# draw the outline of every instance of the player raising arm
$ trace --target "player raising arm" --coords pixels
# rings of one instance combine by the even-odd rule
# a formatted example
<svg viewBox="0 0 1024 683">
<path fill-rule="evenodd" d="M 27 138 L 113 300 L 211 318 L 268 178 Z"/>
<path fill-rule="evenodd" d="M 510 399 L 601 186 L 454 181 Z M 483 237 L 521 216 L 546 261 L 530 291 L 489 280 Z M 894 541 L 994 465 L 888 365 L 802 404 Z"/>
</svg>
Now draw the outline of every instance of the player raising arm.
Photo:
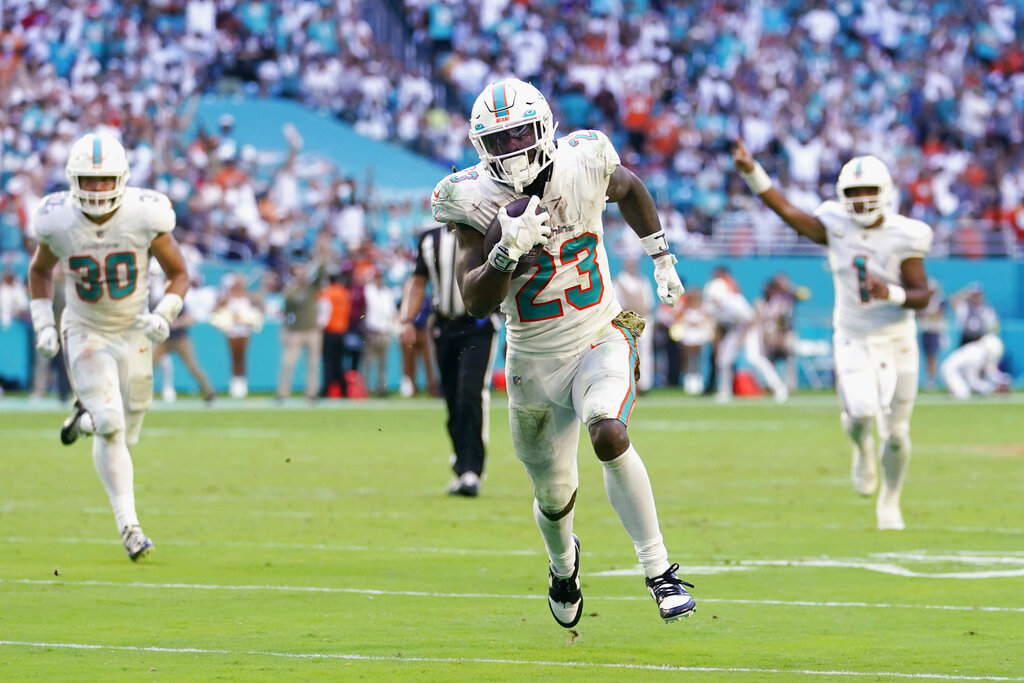
<svg viewBox="0 0 1024 683">
<path fill-rule="evenodd" d="M 76 399 L 74 410 L 61 429 L 61 442 L 71 445 L 81 433 L 95 434 L 92 459 L 110 500 L 125 549 L 134 562 L 153 550 L 153 543 L 142 531 L 135 509 L 132 460 L 129 451 L 137 442 L 142 423 L 153 394 L 152 345 L 167 340 L 171 324 L 181 311 L 189 282 L 185 261 L 172 234 L 176 217 L 167 197 L 157 192 L 126 186 L 130 166 L 124 149 L 116 139 L 105 133 L 89 133 L 73 143 L 66 168 L 71 190 L 44 196 L 33 214 L 33 229 L 39 242 L 29 268 L 32 322 L 37 336 L 37 348 L 45 357 L 55 356 L 62 342 Z M 165 294 L 151 313 L 147 307 L 149 254 L 155 257 L 168 279 Z M 66 302 L 59 333 L 52 309 L 53 267 L 59 262 L 65 272 Z"/>
<path fill-rule="evenodd" d="M 622 215 L 654 261 L 658 296 L 670 306 L 684 293 L 652 199 L 638 176 L 621 166 L 610 140 L 598 130 L 576 131 L 555 141 L 552 112 L 543 95 L 531 85 L 512 78 L 488 84 L 472 108 L 470 138 L 480 157 L 480 164 L 442 179 L 433 193 L 434 218 L 458 231 L 459 251 L 456 273 L 467 310 L 475 316 L 487 316 L 498 304 L 506 316 L 507 354 L 505 367 L 513 448 L 533 483 L 533 512 L 549 557 L 549 607 L 559 626 L 574 627 L 582 614 L 579 540 L 572 532 L 578 481 L 577 451 L 581 421 L 586 425 L 591 444 L 602 466 L 607 496 L 633 542 L 651 594 L 666 622 L 690 615 L 696 605 L 670 563 L 659 525 L 650 480 L 644 465 L 627 434 L 627 422 L 636 399 L 637 337 L 643 332 L 643 318 L 618 306 L 604 244 L 602 216 L 606 201 L 618 202 Z M 530 197 L 522 215 L 510 216 L 506 205 Z M 519 261 L 543 244 L 528 268 L 520 272 Z M 500 226 L 500 237 L 486 245 L 494 219 Z"/>
<path fill-rule="evenodd" d="M 878 487 L 874 434 L 876 421 L 881 445 L 882 479 L 875 510 L 879 529 L 904 529 L 900 498 L 911 452 L 909 432 L 910 419 L 918 389 L 919 357 L 915 320 L 912 310 L 926 307 L 930 294 L 923 260 L 932 243 L 932 230 L 924 223 L 899 215 L 892 210 L 893 182 L 886 165 L 874 156 L 856 156 L 843 166 L 836 185 L 838 201 L 824 201 L 812 215 L 795 206 L 776 188 L 762 166 L 757 163 L 741 139 L 735 142 L 733 164 L 750 189 L 771 209 L 801 235 L 826 247 L 835 293 L 833 316 L 836 382 L 843 426 L 853 443 L 852 479 L 856 492 L 870 497 Z"/>
</svg>

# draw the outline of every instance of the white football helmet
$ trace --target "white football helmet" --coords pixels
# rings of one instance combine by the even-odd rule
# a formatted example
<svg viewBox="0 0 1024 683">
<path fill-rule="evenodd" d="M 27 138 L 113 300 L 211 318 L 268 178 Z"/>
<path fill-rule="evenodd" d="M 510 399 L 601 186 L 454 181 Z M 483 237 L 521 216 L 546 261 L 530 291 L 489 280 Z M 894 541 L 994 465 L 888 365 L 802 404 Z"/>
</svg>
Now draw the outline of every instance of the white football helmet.
<svg viewBox="0 0 1024 683">
<path fill-rule="evenodd" d="M 489 83 L 477 98 L 471 112 L 469 137 L 487 173 L 500 182 L 514 186 L 515 192 L 520 192 L 533 181 L 552 161 L 555 148 L 554 140 L 555 128 L 552 111 L 543 95 L 533 86 L 517 79 L 505 79 Z"/>
<path fill-rule="evenodd" d="M 109 134 L 104 132 L 87 133 L 72 145 L 65 170 L 70 186 L 71 193 L 77 200 L 82 211 L 88 215 L 100 216 L 110 213 L 120 206 L 124 199 L 127 180 L 129 175 L 129 162 L 124 148 L 119 141 Z M 82 189 L 80 183 L 81 177 L 111 177 L 115 179 L 115 186 L 111 191 L 87 191 Z"/>
<path fill-rule="evenodd" d="M 889 207 L 894 191 L 892 178 L 886 165 L 875 156 L 867 155 L 853 158 L 842 167 L 836 185 L 838 198 L 851 218 L 861 225 L 869 226 L 875 223 Z M 847 195 L 848 189 L 861 188 L 876 188 L 875 194 L 860 195 L 851 197 Z"/>
</svg>

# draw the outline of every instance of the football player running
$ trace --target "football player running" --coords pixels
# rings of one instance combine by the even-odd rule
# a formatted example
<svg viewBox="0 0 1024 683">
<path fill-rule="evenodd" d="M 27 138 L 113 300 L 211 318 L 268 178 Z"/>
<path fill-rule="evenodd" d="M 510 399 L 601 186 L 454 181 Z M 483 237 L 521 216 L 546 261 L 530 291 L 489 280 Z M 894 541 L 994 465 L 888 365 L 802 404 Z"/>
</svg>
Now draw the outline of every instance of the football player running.
<svg viewBox="0 0 1024 683">
<path fill-rule="evenodd" d="M 824 201 L 812 215 L 793 205 L 777 188 L 743 143 L 737 139 L 733 154 L 734 166 L 753 192 L 799 234 L 826 247 L 835 290 L 833 351 L 842 424 L 853 443 L 852 478 L 856 492 L 869 497 L 878 489 L 876 513 L 878 529 L 904 529 L 900 498 L 911 454 L 910 419 L 918 389 L 919 357 L 914 310 L 926 307 L 930 296 L 924 262 L 932 241 L 932 229 L 922 222 L 896 214 L 890 206 L 893 196 L 893 182 L 885 163 L 873 156 L 857 156 L 843 165 L 836 184 L 838 201 Z M 882 471 L 880 488 L 874 434 L 876 422 L 881 443 L 879 457 Z"/>
<path fill-rule="evenodd" d="M 125 186 L 130 172 L 127 154 L 121 144 L 111 135 L 102 132 L 86 134 L 72 145 L 65 171 L 71 190 L 43 196 L 33 215 L 33 227 L 38 244 L 28 271 L 32 321 L 40 354 L 53 358 L 62 344 L 77 399 L 74 410 L 61 429 L 61 442 L 72 444 L 81 433 L 95 434 L 92 459 L 110 500 L 119 532 L 129 557 L 135 562 L 150 553 L 155 545 L 141 530 L 135 507 L 131 448 L 137 443 L 144 416 L 153 396 L 152 345 L 167 340 L 171 324 L 181 311 L 189 282 L 185 261 L 172 233 L 176 218 L 168 197 L 156 191 Z M 153 254 L 167 278 L 166 292 L 151 313 L 147 308 L 149 254 Z M 53 270 L 58 261 L 66 274 L 66 304 L 59 331 L 52 310 Z"/>
<path fill-rule="evenodd" d="M 575 627 L 582 613 L 579 540 L 572 531 L 578 482 L 577 449 L 581 422 L 585 424 L 596 455 L 602 463 L 607 496 L 633 542 L 650 591 L 665 622 L 691 615 L 696 603 L 676 574 L 679 564 L 670 564 L 661 533 L 648 472 L 627 435 L 627 421 L 636 401 L 637 341 L 645 321 L 618 306 L 603 240 L 602 214 L 607 201 L 618 202 L 621 213 L 653 260 L 658 297 L 671 306 L 684 294 L 653 200 L 638 176 L 623 167 L 608 137 L 596 130 L 578 130 L 556 140 L 552 111 L 543 95 L 532 85 L 512 78 L 489 83 L 472 106 L 469 136 L 481 163 L 442 179 L 433 192 L 433 217 L 456 230 L 460 249 L 455 271 L 468 312 L 481 318 L 499 306 L 506 317 L 507 355 L 505 368 L 513 446 L 534 486 L 533 512 L 549 557 L 549 608 L 561 627 Z M 525 274 L 513 278 L 517 262 L 537 244 L 545 247 Z M 484 249 L 484 235 L 495 217 L 503 233 L 488 254 Z M 509 217 L 504 206 L 528 195 L 530 204 L 520 217 Z"/>
</svg>

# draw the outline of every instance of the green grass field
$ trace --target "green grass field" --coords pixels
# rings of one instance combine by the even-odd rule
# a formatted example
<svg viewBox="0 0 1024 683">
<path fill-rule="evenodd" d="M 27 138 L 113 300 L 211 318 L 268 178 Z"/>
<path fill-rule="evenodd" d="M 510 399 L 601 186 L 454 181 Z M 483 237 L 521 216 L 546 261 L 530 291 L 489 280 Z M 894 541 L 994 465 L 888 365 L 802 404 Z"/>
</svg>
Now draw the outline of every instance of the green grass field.
<svg viewBox="0 0 1024 683">
<path fill-rule="evenodd" d="M 1024 680 L 1024 527 L 1021 510 L 1024 427 L 1021 396 L 968 404 L 922 396 L 913 421 L 914 456 L 904 498 L 905 532 L 875 531 L 873 500 L 857 498 L 849 483 L 849 450 L 833 395 L 797 397 L 783 407 L 759 400 L 720 407 L 704 400 L 657 394 L 641 398 L 630 432 L 651 474 L 667 546 L 699 601 L 694 618 L 665 626 L 644 586 L 630 542 L 605 497 L 600 465 L 584 443 L 575 529 L 582 541 L 584 617 L 572 631 L 557 627 L 546 606 L 546 556 L 532 517 L 529 481 L 511 452 L 503 396 L 495 397 L 487 477 L 477 500 L 446 497 L 448 448 L 439 401 L 371 401 L 334 408 L 278 407 L 262 399 L 212 408 L 155 407 L 134 453 L 138 511 L 158 551 L 138 566 L 125 556 L 86 441 L 65 449 L 56 438 L 63 413 L 34 411 L 19 403 L 0 403 L 0 681 L 202 680 L 641 681 L 893 680 Z"/>
</svg>

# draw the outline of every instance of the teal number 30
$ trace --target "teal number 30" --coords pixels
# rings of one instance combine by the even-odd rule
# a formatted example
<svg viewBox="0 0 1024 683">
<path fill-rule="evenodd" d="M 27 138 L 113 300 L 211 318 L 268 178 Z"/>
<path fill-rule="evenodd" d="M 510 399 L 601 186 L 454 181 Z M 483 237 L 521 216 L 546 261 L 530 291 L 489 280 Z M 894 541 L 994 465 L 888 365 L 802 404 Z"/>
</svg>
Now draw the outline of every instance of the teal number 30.
<svg viewBox="0 0 1024 683">
<path fill-rule="evenodd" d="M 98 262 L 92 256 L 74 256 L 69 259 L 69 268 L 79 274 L 81 279 L 76 285 L 76 292 L 82 300 L 91 303 L 97 302 L 102 298 L 104 282 L 111 299 L 118 300 L 129 296 L 136 290 L 138 274 L 135 255 L 131 252 L 120 252 L 107 255 L 102 271 Z"/>
</svg>

